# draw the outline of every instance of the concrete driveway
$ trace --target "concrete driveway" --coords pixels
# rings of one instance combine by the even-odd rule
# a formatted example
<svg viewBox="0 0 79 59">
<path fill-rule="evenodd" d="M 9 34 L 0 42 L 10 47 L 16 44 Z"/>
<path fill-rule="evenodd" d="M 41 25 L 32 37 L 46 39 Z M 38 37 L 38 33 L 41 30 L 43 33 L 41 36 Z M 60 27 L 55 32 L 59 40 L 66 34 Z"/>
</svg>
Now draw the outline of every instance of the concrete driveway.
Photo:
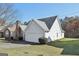
<svg viewBox="0 0 79 59">
<path fill-rule="evenodd" d="M 0 44 L 0 48 L 14 48 L 21 47 L 32 46 L 29 44 L 20 44 L 8 43 L 2 43 L 4 44 Z"/>
<path fill-rule="evenodd" d="M 15 43 L 14 43 L 4 40 L 5 39 L 0 39 L 0 48 L 14 48 L 21 47 L 32 46 L 30 44 L 19 41 L 21 42 L 17 43 L 19 42 Z"/>
</svg>

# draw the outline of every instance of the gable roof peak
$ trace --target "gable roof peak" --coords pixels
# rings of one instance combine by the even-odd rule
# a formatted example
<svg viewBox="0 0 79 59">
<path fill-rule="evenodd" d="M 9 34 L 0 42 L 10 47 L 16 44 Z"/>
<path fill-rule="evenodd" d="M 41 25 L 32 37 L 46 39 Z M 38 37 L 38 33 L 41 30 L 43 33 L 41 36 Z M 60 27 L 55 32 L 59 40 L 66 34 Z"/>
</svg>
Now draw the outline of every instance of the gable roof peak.
<svg viewBox="0 0 79 59">
<path fill-rule="evenodd" d="M 50 29 L 52 26 L 57 17 L 58 16 L 50 16 L 52 17 L 48 17 L 39 19 L 38 20 L 45 22 L 48 28 Z"/>
<path fill-rule="evenodd" d="M 44 31 L 48 32 L 49 30 L 45 23 L 46 22 L 43 22 L 39 20 L 34 20 Z"/>
</svg>

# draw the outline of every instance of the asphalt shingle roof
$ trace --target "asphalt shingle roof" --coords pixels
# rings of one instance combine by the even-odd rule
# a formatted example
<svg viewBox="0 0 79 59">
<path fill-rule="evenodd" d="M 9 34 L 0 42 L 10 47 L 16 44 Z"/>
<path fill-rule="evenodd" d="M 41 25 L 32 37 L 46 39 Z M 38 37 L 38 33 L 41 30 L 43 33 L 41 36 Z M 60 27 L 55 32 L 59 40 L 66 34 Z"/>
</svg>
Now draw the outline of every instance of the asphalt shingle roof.
<svg viewBox="0 0 79 59">
<path fill-rule="evenodd" d="M 39 19 L 38 20 L 45 22 L 48 28 L 50 29 L 52 26 L 54 22 L 57 17 L 58 16 L 52 16 L 50 17 Z"/>
<path fill-rule="evenodd" d="M 50 16 L 52 17 L 48 17 L 35 20 L 34 21 L 40 25 L 45 31 L 49 31 L 51 28 L 53 24 L 57 17 L 58 16 Z M 58 21 L 60 26 L 61 27 L 61 23 L 59 19 Z M 63 33 L 64 31 L 62 29 L 62 27 L 61 30 Z M 32 21 L 27 22 L 30 23 Z"/>
</svg>

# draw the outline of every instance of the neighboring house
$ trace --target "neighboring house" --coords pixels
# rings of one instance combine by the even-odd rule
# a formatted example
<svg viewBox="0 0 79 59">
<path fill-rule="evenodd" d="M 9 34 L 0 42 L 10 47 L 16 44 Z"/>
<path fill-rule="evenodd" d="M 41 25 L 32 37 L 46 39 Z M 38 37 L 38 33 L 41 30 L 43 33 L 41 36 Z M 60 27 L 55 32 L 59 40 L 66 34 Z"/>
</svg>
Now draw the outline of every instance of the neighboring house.
<svg viewBox="0 0 79 59">
<path fill-rule="evenodd" d="M 5 21 L 6 20 L 0 19 L 0 37 L 4 37 L 4 33 L 5 27 Z"/>
<path fill-rule="evenodd" d="M 9 40 L 11 38 L 10 34 L 11 34 L 9 29 L 5 29 L 4 31 L 4 35 L 5 39 Z"/>
<path fill-rule="evenodd" d="M 23 41 L 24 37 L 24 31 L 27 26 L 19 23 L 17 25 L 17 20 L 16 23 L 9 27 L 5 30 L 5 36 L 7 36 L 7 37 L 12 39 L 21 40 L 22 39 Z M 6 35 L 6 33 L 7 33 L 7 34 Z M 9 36 L 9 34 L 10 34 L 10 35 Z"/>
<path fill-rule="evenodd" d="M 27 26 L 27 28 L 25 30 L 25 41 L 33 42 L 38 43 L 39 43 L 39 38 L 42 37 L 48 38 L 48 42 L 56 40 L 63 38 L 64 38 L 64 32 L 61 27 L 61 24 L 58 17 L 56 16 L 51 16 L 53 17 L 49 17 L 35 20 L 31 20 Z"/>
<path fill-rule="evenodd" d="M 5 26 L 0 26 L 0 37 L 4 37 L 4 34 Z"/>
<path fill-rule="evenodd" d="M 5 28 L 4 34 L 5 38 L 13 38 L 14 37 L 15 39 L 15 34 L 16 24 L 14 24 L 10 26 L 6 29 Z"/>
</svg>

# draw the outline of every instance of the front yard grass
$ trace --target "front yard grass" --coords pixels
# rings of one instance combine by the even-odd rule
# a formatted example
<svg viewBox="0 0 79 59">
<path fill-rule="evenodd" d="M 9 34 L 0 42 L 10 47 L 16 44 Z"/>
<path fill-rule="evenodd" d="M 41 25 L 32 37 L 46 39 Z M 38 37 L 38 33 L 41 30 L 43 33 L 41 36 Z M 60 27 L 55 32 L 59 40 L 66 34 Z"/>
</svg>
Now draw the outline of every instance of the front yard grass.
<svg viewBox="0 0 79 59">
<path fill-rule="evenodd" d="M 60 55 L 63 50 L 62 48 L 58 48 L 53 46 L 45 45 L 32 45 L 28 46 L 26 43 L 27 46 L 14 48 L 4 48 L 0 47 L 0 53 L 8 54 L 10 56 L 47 56 Z M 0 39 L 0 45 L 4 45 L 2 44 L 7 43 L 9 42 L 5 41 L 5 39 Z M 12 44 L 13 44 L 13 43 L 12 42 Z M 14 42 L 14 44 L 15 44 L 15 43 Z"/>
<path fill-rule="evenodd" d="M 14 48 L 2 49 L 0 47 L 0 53 L 6 53 L 10 56 L 47 56 L 60 55 L 62 51 L 62 49 L 60 48 L 58 48 L 46 45 L 31 45 L 33 46 L 22 47 L 18 48 Z"/>
<path fill-rule="evenodd" d="M 75 39 L 77 38 L 63 38 L 65 39 L 58 40 L 50 43 L 49 45 L 59 48 L 63 48 L 63 52 L 62 50 L 61 55 L 79 55 L 79 38 Z"/>
<path fill-rule="evenodd" d="M 65 38 L 63 39 L 62 39 L 55 41 L 52 42 L 47 45 L 32 45 L 23 47 L 11 48 L 0 48 L 0 53 L 4 53 L 9 55 L 10 56 L 52 56 L 56 55 L 54 56 L 61 55 L 79 55 L 79 38 Z M 1 44 L 7 42 L 4 40 L 0 40 L 0 46 Z M 27 44 L 26 43 L 26 45 L 27 45 Z"/>
</svg>

